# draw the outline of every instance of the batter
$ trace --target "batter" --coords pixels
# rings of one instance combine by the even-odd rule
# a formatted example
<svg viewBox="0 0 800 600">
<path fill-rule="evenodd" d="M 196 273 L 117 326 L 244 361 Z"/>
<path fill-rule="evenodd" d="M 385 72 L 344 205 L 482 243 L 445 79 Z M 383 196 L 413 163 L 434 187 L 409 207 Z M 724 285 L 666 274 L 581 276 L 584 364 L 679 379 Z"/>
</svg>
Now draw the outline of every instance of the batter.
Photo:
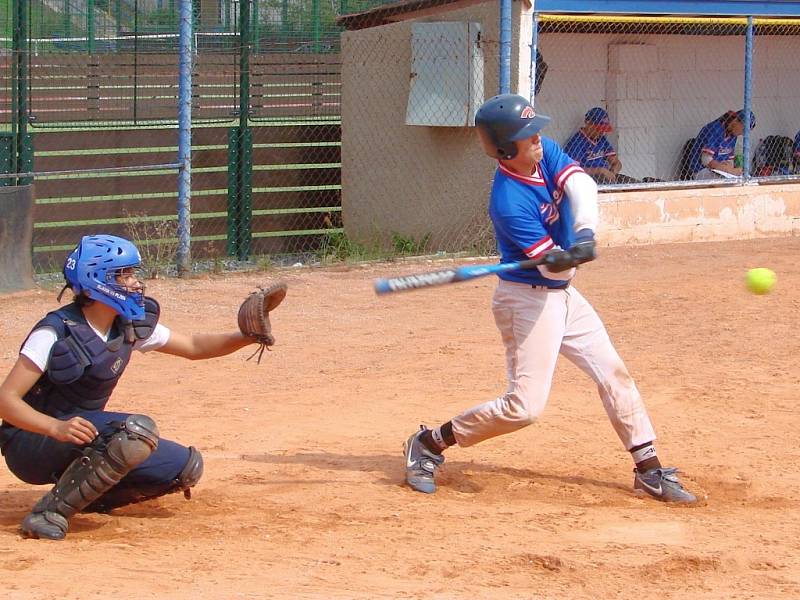
<svg viewBox="0 0 800 600">
<path fill-rule="evenodd" d="M 662 467 L 653 444 L 656 436 L 637 387 L 610 340 L 605 327 L 593 308 L 571 283 L 578 265 L 595 259 L 595 234 L 598 218 L 596 183 L 553 141 L 538 134 L 551 119 L 535 113 L 527 99 L 516 95 L 499 95 L 487 101 L 476 114 L 476 125 L 485 153 L 499 161 L 492 188 L 489 207 L 502 263 L 545 257 L 545 264 L 536 269 L 502 272 L 493 300 L 493 314 L 506 351 L 508 386 L 503 395 L 467 410 L 433 430 L 424 427 L 410 436 L 404 445 L 406 480 L 410 487 L 424 493 L 434 493 L 436 469 L 444 462 L 443 450 L 456 444 L 467 447 L 499 435 L 510 433 L 533 423 L 543 411 L 548 398 L 558 355 L 562 354 L 594 380 L 605 409 L 616 432 L 635 462 L 634 491 L 668 502 L 693 503 L 697 498 L 681 486 L 676 469 Z"/>
</svg>

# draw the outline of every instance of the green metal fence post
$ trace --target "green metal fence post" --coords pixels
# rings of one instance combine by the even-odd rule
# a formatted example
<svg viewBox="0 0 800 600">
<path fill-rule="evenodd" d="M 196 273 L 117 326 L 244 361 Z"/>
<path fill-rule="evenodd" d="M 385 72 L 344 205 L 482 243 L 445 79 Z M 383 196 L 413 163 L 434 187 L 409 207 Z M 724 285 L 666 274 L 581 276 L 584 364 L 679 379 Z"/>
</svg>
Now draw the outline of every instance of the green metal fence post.
<svg viewBox="0 0 800 600">
<path fill-rule="evenodd" d="M 240 133 L 238 127 L 231 127 L 228 131 L 228 169 L 227 186 L 228 192 L 227 215 L 227 235 L 226 252 L 228 256 L 238 256 L 239 229 L 238 225 L 240 208 L 239 177 L 238 167 L 239 163 L 239 143 Z"/>
<path fill-rule="evenodd" d="M 87 50 L 89 54 L 95 54 L 95 0 L 87 0 L 86 30 L 87 32 Z"/>
<path fill-rule="evenodd" d="M 288 0 L 282 0 L 281 9 L 281 26 L 282 42 L 288 44 L 289 31 L 289 27 L 288 4 Z"/>
<path fill-rule="evenodd" d="M 240 177 L 240 224 L 239 228 L 240 236 L 240 243 L 238 259 L 245 260 L 251 255 L 252 235 L 252 130 L 248 125 L 240 137 L 241 141 L 240 162 L 241 166 Z"/>
<path fill-rule="evenodd" d="M 252 237 L 251 224 L 252 219 L 251 190 L 252 151 L 248 141 L 253 142 L 249 126 L 250 100 L 250 56 L 251 46 L 250 33 L 251 29 L 250 8 L 250 0 L 240 0 L 240 30 L 241 42 L 240 75 L 239 122 L 240 135 L 239 166 L 240 217 L 239 226 L 239 241 L 238 256 L 241 261 L 249 257 Z"/>
<path fill-rule="evenodd" d="M 122 29 L 122 22 L 121 24 L 122 17 L 122 13 L 121 4 L 122 0 L 114 0 L 114 17 L 116 25 L 115 29 L 116 31 L 116 35 L 120 36 Z"/>
<path fill-rule="evenodd" d="M 239 71 L 239 104 L 238 109 L 239 123 L 238 127 L 231 128 L 229 132 L 228 214 L 228 231 L 227 250 L 229 255 L 234 255 L 240 260 L 246 260 L 251 252 L 252 230 L 252 133 L 249 126 L 250 100 L 250 10 L 250 0 L 242 0 L 240 4 L 239 25 L 240 44 Z"/>
<path fill-rule="evenodd" d="M 320 0 L 312 0 L 312 16 L 313 38 L 313 46 L 314 52 L 320 52 L 321 47 L 320 43 L 321 37 L 321 23 Z"/>
<path fill-rule="evenodd" d="M 12 140 L 11 173 L 18 173 L 23 171 L 27 163 L 25 159 L 30 142 L 27 131 L 28 115 L 28 60 L 27 47 L 28 25 L 28 0 L 19 1 L 13 2 L 12 67 L 12 98 L 11 133 Z M 23 185 L 23 180 L 17 180 L 13 185 Z"/>
<path fill-rule="evenodd" d="M 71 37 L 72 24 L 71 21 L 72 20 L 71 13 L 71 0 L 64 0 L 63 11 L 63 24 L 64 30 L 63 35 L 66 37 Z"/>
</svg>

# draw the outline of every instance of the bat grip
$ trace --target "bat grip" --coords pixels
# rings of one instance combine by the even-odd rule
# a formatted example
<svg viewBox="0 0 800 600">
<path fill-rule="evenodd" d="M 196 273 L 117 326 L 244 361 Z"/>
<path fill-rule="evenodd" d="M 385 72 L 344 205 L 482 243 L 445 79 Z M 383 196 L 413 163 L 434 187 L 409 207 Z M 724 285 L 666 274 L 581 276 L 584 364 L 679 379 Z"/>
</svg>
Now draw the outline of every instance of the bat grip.
<svg viewBox="0 0 800 600">
<path fill-rule="evenodd" d="M 544 264 L 546 255 L 536 259 L 531 259 L 520 261 L 518 268 L 524 270 L 529 270 L 537 268 L 539 265 Z"/>
</svg>

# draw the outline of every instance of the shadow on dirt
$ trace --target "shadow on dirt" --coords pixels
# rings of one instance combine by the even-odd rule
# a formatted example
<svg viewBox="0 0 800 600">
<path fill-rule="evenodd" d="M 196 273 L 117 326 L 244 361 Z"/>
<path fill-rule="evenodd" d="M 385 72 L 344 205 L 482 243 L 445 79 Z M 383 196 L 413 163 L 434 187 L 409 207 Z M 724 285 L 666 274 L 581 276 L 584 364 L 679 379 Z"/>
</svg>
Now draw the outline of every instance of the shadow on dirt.
<svg viewBox="0 0 800 600">
<path fill-rule="evenodd" d="M 630 487 L 622 484 L 578 475 L 569 476 L 557 475 L 533 470 L 508 467 L 500 467 L 494 464 L 469 461 L 447 461 L 438 480 L 443 486 L 456 484 L 460 491 L 477 493 L 484 489 L 479 480 L 484 480 L 486 486 L 491 486 L 492 482 L 501 477 L 506 483 L 512 479 L 550 485 L 589 486 L 590 487 L 629 491 Z M 404 485 L 403 459 L 400 455 L 346 455 L 321 452 L 311 453 L 281 454 L 247 454 L 239 456 L 242 461 L 273 464 L 299 464 L 322 470 L 334 470 L 384 473 L 379 482 L 388 485 Z M 462 485 L 467 479 L 472 483 L 468 486 Z"/>
</svg>

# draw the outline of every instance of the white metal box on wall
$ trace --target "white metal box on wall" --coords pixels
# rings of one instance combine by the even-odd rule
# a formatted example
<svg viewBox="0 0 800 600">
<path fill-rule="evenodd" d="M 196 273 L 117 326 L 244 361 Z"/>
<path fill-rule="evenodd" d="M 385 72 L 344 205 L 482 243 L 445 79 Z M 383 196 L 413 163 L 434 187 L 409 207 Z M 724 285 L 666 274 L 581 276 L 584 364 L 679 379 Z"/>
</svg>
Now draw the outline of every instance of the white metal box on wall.
<svg viewBox="0 0 800 600">
<path fill-rule="evenodd" d="M 406 119 L 407 125 L 460 127 L 474 125 L 474 115 L 484 100 L 484 58 L 480 43 L 480 24 L 472 22 L 437 22 L 433 23 L 413 23 L 411 34 L 411 64 L 410 83 Z"/>
</svg>

